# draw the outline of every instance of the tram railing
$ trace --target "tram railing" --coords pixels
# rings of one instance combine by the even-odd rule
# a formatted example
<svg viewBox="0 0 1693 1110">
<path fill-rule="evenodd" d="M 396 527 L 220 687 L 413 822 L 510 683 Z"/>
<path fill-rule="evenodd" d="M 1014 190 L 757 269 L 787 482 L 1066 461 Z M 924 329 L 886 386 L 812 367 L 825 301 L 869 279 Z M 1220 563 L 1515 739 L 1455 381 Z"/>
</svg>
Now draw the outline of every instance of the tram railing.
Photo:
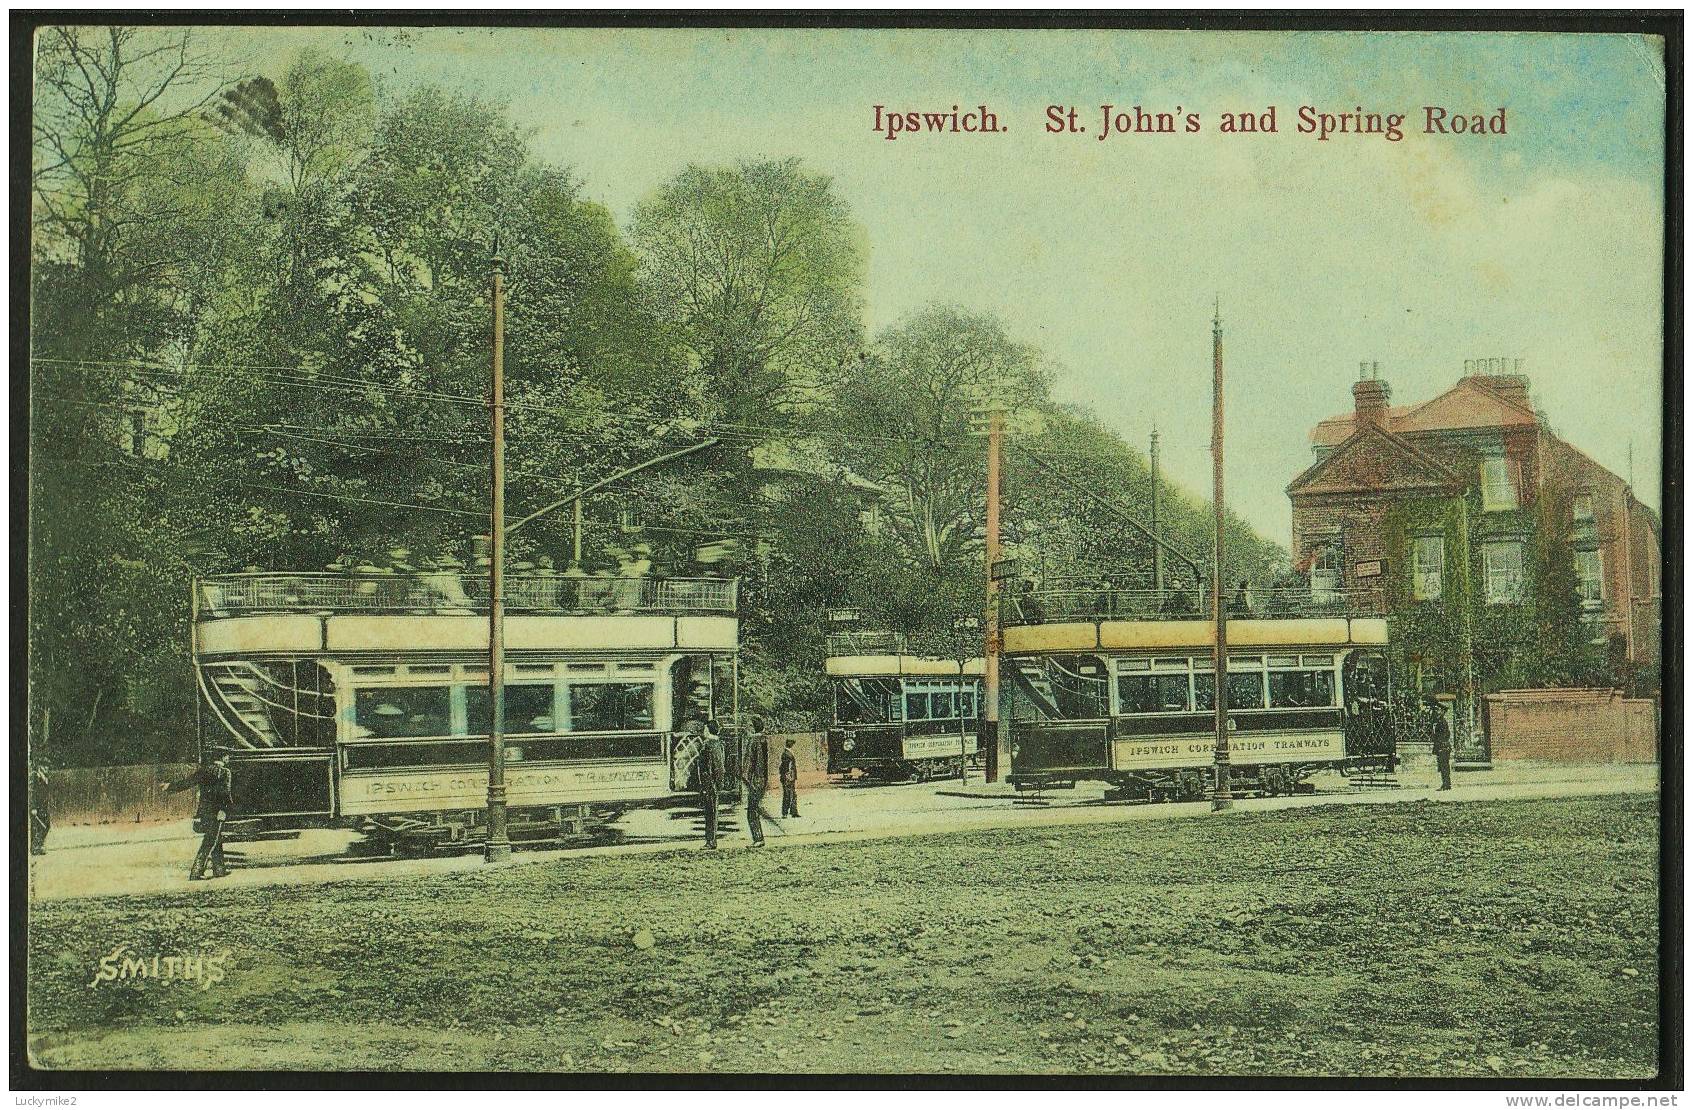
<svg viewBox="0 0 1693 1110">
<path fill-rule="evenodd" d="M 212 576 L 196 582 L 197 616 L 203 619 L 263 613 L 357 612 L 362 613 L 457 614 L 487 612 L 489 585 L 487 576 L 433 570 L 411 572 L 367 573 L 249 573 Z M 575 614 L 650 613 L 735 613 L 738 581 L 732 579 L 581 576 L 558 573 L 523 573 L 505 577 L 506 611 Z"/>
<path fill-rule="evenodd" d="M 1131 621 L 1205 620 L 1210 618 L 1212 601 L 1208 590 L 1199 586 L 1185 589 L 1117 589 L 1096 586 L 1038 589 L 1001 595 L 1001 621 L 1006 627 L 1056 622 L 1114 620 Z M 1228 619 L 1293 619 L 1300 618 L 1379 616 L 1386 614 L 1384 592 L 1378 588 L 1316 589 L 1297 587 L 1236 592 L 1224 595 L 1224 611 Z"/>
</svg>

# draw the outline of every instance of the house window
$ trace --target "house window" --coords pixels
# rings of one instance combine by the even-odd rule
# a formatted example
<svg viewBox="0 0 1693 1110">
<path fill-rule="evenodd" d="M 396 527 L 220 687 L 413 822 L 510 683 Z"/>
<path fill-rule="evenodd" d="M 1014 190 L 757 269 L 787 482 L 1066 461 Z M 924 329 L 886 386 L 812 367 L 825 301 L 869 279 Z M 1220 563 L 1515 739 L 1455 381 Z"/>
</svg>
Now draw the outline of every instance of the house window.
<svg viewBox="0 0 1693 1110">
<path fill-rule="evenodd" d="M 1482 503 L 1484 511 L 1497 511 L 1515 509 L 1518 504 L 1512 461 L 1502 456 L 1491 456 L 1482 461 Z"/>
<path fill-rule="evenodd" d="M 1482 545 L 1482 552 L 1486 600 L 1488 604 L 1513 604 L 1522 601 L 1523 547 L 1521 541 L 1488 542 Z"/>
<path fill-rule="evenodd" d="M 1444 540 L 1441 535 L 1414 537 L 1412 544 L 1411 558 L 1413 599 L 1418 600 L 1437 600 L 1442 596 L 1444 557 Z"/>
<path fill-rule="evenodd" d="M 1585 608 L 1600 608 L 1603 600 L 1603 562 L 1601 550 L 1596 549 L 1580 549 L 1575 552 L 1575 566 L 1578 583 L 1578 595 Z"/>
<path fill-rule="evenodd" d="M 1311 597 L 1313 602 L 1319 604 L 1334 603 L 1340 601 L 1341 571 L 1341 552 L 1338 544 L 1328 543 L 1319 547 L 1314 554 L 1311 565 L 1310 576 Z"/>
<path fill-rule="evenodd" d="M 1590 523 L 1594 521 L 1594 515 L 1592 497 L 1589 493 L 1581 493 L 1574 498 L 1572 512 L 1573 520 L 1577 523 Z"/>
</svg>

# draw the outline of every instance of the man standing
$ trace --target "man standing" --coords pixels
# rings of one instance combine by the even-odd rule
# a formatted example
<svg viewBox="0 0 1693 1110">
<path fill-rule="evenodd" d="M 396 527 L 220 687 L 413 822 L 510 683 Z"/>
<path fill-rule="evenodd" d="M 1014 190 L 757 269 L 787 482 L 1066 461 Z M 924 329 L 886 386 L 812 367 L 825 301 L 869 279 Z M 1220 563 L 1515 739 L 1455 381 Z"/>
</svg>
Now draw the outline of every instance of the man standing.
<svg viewBox="0 0 1693 1110">
<path fill-rule="evenodd" d="M 44 843 L 51 826 L 48 792 L 49 782 L 44 770 L 39 763 L 31 768 L 29 787 L 30 841 L 32 855 L 44 855 Z"/>
<path fill-rule="evenodd" d="M 764 846 L 764 840 L 761 821 L 761 802 L 768 785 L 768 750 L 762 719 L 754 716 L 750 722 L 750 729 L 742 744 L 741 767 L 746 793 L 746 820 L 754 847 Z"/>
<path fill-rule="evenodd" d="M 1443 707 L 1439 701 L 1431 698 L 1427 704 L 1433 715 L 1432 726 L 1432 741 L 1441 779 L 1440 791 L 1451 790 L 1451 763 L 1452 747 L 1450 730 Z"/>
<path fill-rule="evenodd" d="M 725 774 L 726 755 L 724 741 L 719 723 L 713 718 L 704 725 L 703 744 L 698 761 L 698 784 L 701 795 L 701 806 L 705 821 L 706 850 L 717 849 L 717 810 L 718 796 Z"/>
<path fill-rule="evenodd" d="M 780 761 L 779 776 L 782 788 L 782 817 L 798 817 L 796 788 L 797 780 L 797 762 L 793 751 L 795 742 L 791 737 L 786 739 Z"/>
<path fill-rule="evenodd" d="M 210 862 L 214 879 L 224 877 L 229 873 L 225 865 L 222 843 L 223 824 L 233 806 L 231 773 L 228 768 L 228 756 L 224 754 L 204 763 L 192 774 L 180 781 L 164 784 L 167 794 L 198 786 L 198 802 L 196 816 L 202 832 L 202 840 L 189 875 L 191 881 L 204 879 L 206 866 Z"/>
</svg>

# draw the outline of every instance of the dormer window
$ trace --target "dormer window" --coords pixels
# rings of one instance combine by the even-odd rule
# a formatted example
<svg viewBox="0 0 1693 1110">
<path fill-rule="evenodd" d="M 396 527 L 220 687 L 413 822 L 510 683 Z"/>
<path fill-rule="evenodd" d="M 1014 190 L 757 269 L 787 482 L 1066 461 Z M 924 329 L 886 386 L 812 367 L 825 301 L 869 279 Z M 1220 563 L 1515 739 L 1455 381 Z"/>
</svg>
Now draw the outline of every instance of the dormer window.
<svg viewBox="0 0 1693 1110">
<path fill-rule="evenodd" d="M 1501 455 L 1487 457 L 1481 463 L 1481 478 L 1482 507 L 1484 511 L 1499 511 L 1517 509 L 1518 502 L 1513 462 Z"/>
</svg>

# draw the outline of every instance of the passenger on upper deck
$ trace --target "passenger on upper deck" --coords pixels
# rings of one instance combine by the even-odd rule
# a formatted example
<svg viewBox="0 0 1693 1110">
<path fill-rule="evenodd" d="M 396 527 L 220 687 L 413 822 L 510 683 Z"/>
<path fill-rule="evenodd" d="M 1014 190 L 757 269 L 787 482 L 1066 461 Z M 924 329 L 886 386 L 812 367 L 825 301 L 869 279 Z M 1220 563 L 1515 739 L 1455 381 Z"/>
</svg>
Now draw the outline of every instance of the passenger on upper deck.
<svg viewBox="0 0 1693 1110">
<path fill-rule="evenodd" d="M 1167 589 L 1167 593 L 1161 608 L 1165 616 L 1190 616 L 1195 614 L 1197 610 L 1179 578 L 1172 578 Z"/>
<path fill-rule="evenodd" d="M 1242 579 L 1230 602 L 1228 609 L 1228 616 L 1232 618 L 1250 618 L 1255 615 L 1248 582 Z"/>
<path fill-rule="evenodd" d="M 1035 582 L 1031 579 L 1024 579 L 1021 584 L 1019 594 L 1011 600 L 1018 619 L 1024 624 L 1042 624 L 1046 616 L 1045 609 L 1035 592 Z"/>
</svg>

